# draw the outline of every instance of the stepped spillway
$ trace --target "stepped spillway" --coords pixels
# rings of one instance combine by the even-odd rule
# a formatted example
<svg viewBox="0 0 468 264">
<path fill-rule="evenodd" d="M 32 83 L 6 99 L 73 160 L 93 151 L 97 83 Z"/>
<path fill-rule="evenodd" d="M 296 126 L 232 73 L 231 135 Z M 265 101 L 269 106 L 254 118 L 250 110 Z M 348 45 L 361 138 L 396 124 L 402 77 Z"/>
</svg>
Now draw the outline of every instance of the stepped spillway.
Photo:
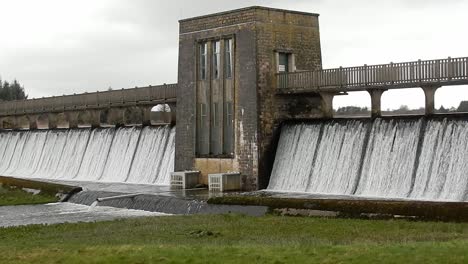
<svg viewBox="0 0 468 264">
<path fill-rule="evenodd" d="M 468 121 L 453 119 L 413 119 L 346 120 L 330 121 L 303 124 L 287 125 L 283 127 L 268 190 L 284 192 L 299 192 L 316 194 L 345 195 L 368 197 L 445 201 L 468 201 Z"/>
<path fill-rule="evenodd" d="M 170 173 L 173 169 L 175 144 L 174 140 L 175 134 L 175 128 L 167 127 L 84 129 L 37 131 L 11 131 L 0 132 L 0 176 L 81 181 L 118 182 L 165 185 L 169 184 Z"/>
</svg>

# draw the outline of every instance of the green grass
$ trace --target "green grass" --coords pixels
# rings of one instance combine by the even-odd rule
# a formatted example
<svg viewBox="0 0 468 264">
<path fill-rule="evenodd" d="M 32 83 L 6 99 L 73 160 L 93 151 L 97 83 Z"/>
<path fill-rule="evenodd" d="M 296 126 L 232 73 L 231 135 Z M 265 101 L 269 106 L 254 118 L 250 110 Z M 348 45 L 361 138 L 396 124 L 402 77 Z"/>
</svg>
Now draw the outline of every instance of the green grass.
<svg viewBox="0 0 468 264">
<path fill-rule="evenodd" d="M 267 216 L 259 218 L 234 215 L 217 215 L 215 216 L 181 216 L 159 217 L 96 223 L 68 224 L 49 226 L 34 226 L 0 229 L 0 262 L 5 263 L 468 263 L 468 223 L 411 222 L 402 220 L 378 221 Z"/>
<path fill-rule="evenodd" d="M 5 186 L 0 185 L 0 206 L 24 205 L 33 204 L 42 204 L 56 202 L 58 201 L 58 198 L 50 194 L 42 194 L 42 193 L 35 195 L 22 190 L 18 188 Z"/>
</svg>

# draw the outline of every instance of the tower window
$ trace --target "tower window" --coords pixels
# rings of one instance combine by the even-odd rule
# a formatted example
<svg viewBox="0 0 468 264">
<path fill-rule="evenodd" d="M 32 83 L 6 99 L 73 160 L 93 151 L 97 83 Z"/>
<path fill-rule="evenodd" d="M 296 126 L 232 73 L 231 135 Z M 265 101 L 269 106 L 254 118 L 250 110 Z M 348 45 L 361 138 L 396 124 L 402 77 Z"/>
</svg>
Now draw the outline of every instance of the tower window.
<svg viewBox="0 0 468 264">
<path fill-rule="evenodd" d="M 213 43 L 213 60 L 212 64 L 213 66 L 213 79 L 219 79 L 220 75 L 220 64 L 221 66 L 220 58 L 221 58 L 220 54 L 220 50 L 221 44 L 220 46 L 220 41 L 216 41 L 214 42 Z"/>
<path fill-rule="evenodd" d="M 232 78 L 232 73 L 233 69 L 232 64 L 233 59 L 232 57 L 233 51 L 232 53 L 233 47 L 233 41 L 232 39 L 229 39 L 225 40 L 225 78 Z"/>
<path fill-rule="evenodd" d="M 207 76 L 207 43 L 204 43 L 200 44 L 200 74 L 199 78 L 202 80 L 206 80 Z"/>
<path fill-rule="evenodd" d="M 278 72 L 282 73 L 283 72 L 289 72 L 289 60 L 290 54 L 286 53 L 279 53 L 278 71 Z"/>
</svg>

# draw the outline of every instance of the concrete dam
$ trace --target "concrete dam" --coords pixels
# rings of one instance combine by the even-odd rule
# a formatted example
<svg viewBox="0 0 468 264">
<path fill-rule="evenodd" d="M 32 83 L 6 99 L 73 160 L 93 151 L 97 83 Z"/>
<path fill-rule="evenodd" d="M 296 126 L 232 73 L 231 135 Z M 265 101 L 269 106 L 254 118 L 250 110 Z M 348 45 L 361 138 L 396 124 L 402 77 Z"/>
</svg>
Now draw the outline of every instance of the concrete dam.
<svg viewBox="0 0 468 264">
<path fill-rule="evenodd" d="M 370 120 L 340 120 L 287 125 L 283 127 L 270 183 L 268 189 L 272 191 L 289 192 L 302 192 L 315 194 L 359 196 L 364 197 L 409 199 L 441 201 L 468 201 L 468 120 L 420 118 L 394 118 Z"/>
<path fill-rule="evenodd" d="M 0 103 L 0 176 L 7 176 L 80 181 L 116 182 L 161 185 L 169 185 L 170 172 L 199 172 L 198 184 L 209 185 L 209 176 L 235 175 L 236 188 L 245 191 L 268 190 L 274 192 L 289 192 L 347 196 L 446 201 L 468 201 L 468 115 L 438 116 L 435 112 L 437 90 L 442 87 L 468 84 L 468 57 L 449 58 L 323 69 L 318 14 L 255 6 L 181 20 L 179 30 L 178 83 L 146 87 L 79 94 Z M 382 117 L 381 100 L 384 93 L 395 89 L 419 89 L 424 93 L 425 115 L 418 117 Z M 371 112 L 365 119 L 334 119 L 333 101 L 336 96 L 346 96 L 355 92 L 368 92 Z M 159 113 L 159 123 L 152 120 L 153 108 L 159 105 L 170 110 Z"/>
<path fill-rule="evenodd" d="M 130 183 L 168 185 L 170 174 L 174 169 L 174 145 L 175 129 L 168 126 L 149 127 L 82 129 L 31 131 L 18 131 L 0 132 L 0 175 L 5 176 L 42 179 L 51 179 L 67 181 L 85 181 Z"/>
</svg>

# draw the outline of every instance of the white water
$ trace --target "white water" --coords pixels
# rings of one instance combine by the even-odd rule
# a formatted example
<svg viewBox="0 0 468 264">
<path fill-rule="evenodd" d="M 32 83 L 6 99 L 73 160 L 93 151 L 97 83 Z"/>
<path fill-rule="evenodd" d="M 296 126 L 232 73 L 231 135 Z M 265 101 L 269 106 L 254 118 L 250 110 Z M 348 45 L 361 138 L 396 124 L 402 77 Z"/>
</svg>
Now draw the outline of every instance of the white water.
<svg viewBox="0 0 468 264">
<path fill-rule="evenodd" d="M 369 197 L 396 198 L 449 201 L 468 201 L 468 122 L 453 120 L 384 120 L 378 119 L 372 122 L 358 121 L 344 121 L 286 126 L 283 129 L 270 182 L 268 189 L 274 191 L 301 192 L 316 194 L 353 195 Z"/>
<path fill-rule="evenodd" d="M 169 173 L 173 171 L 174 157 L 174 142 L 175 128 L 163 127 L 146 127 L 142 129 L 138 128 L 61 130 L 41 131 L 9 132 L 0 132 L 0 175 L 16 177 L 89 181 L 114 182 L 123 182 L 147 184 L 169 185 Z"/>
</svg>

